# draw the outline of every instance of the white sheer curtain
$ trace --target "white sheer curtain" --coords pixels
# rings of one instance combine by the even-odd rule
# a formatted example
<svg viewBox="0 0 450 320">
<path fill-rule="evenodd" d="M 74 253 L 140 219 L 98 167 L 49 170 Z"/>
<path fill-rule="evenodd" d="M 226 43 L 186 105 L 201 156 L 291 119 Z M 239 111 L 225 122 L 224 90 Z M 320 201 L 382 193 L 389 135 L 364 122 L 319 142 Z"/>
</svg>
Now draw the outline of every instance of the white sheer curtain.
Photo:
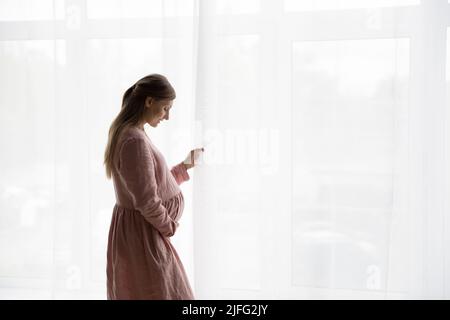
<svg viewBox="0 0 450 320">
<path fill-rule="evenodd" d="M 445 72 L 448 61 L 448 27 L 450 23 L 450 4 L 442 0 L 357 1 L 266 1 L 200 1 L 199 10 L 196 119 L 201 120 L 202 128 L 197 137 L 212 143 L 205 154 L 205 166 L 198 171 L 194 183 L 194 227 L 195 279 L 197 295 L 202 298 L 325 298 L 391 299 L 400 298 L 449 298 L 449 190 L 448 127 L 449 119 Z"/>
<path fill-rule="evenodd" d="M 170 121 L 159 129 L 145 128 L 172 165 L 181 160 L 191 147 L 206 145 L 202 164 L 194 170 L 191 181 L 181 186 L 187 200 L 182 225 L 174 239 L 198 299 L 284 299 L 373 298 L 450 298 L 449 135 L 449 48 L 450 6 L 447 0 L 315 0 L 230 0 L 64 0 L 14 1 L 0 0 L 0 110 L 2 153 L 0 160 L 0 299 L 105 299 L 106 240 L 115 196 L 111 180 L 106 180 L 102 163 L 108 127 L 120 108 L 122 93 L 139 78 L 154 71 L 166 75 L 178 91 Z"/>
<path fill-rule="evenodd" d="M 106 179 L 103 158 L 109 126 L 119 111 L 123 92 L 144 75 L 157 72 L 166 75 L 178 93 L 170 121 L 156 130 L 145 129 L 164 154 L 169 165 L 182 161 L 192 146 L 191 131 L 193 120 L 194 11 L 196 7 L 195 1 L 124 1 L 97 0 L 81 1 L 0 1 L 1 118 L 2 135 L 1 180 L 0 251 L 0 298 L 106 299 L 106 253 L 107 235 L 115 200 L 112 181 Z M 192 187 L 187 183 L 183 188 L 187 201 L 183 224 L 174 240 L 189 275 L 193 277 L 192 232 L 190 201 Z"/>
</svg>

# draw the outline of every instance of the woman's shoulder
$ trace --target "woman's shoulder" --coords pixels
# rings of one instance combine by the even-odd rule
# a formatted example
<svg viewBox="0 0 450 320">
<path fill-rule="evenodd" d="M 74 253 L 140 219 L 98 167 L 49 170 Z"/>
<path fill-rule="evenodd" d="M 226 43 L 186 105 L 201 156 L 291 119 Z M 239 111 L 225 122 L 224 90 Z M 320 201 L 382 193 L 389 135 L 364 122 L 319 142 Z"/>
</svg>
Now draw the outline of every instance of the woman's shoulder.
<svg viewBox="0 0 450 320">
<path fill-rule="evenodd" d="M 136 127 L 127 127 L 123 128 L 121 133 L 120 136 L 120 140 L 123 142 L 130 140 L 136 140 L 134 139 L 141 140 L 147 140 L 145 131 L 142 130 Z"/>
<path fill-rule="evenodd" d="M 148 146 L 148 140 L 146 139 L 146 135 L 144 131 L 142 131 L 138 128 L 131 127 L 127 127 L 122 129 L 119 135 L 119 137 L 117 141 L 117 151 L 121 153 L 124 149 L 125 146 L 129 146 L 146 145 Z"/>
</svg>

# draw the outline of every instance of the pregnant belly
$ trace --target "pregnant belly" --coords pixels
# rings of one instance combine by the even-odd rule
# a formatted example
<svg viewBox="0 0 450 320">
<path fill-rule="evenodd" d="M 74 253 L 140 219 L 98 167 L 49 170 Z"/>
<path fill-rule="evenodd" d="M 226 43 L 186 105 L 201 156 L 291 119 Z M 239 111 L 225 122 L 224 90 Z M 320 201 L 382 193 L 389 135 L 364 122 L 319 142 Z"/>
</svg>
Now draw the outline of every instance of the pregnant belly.
<svg viewBox="0 0 450 320">
<path fill-rule="evenodd" d="M 182 192 L 179 193 L 173 197 L 163 202 L 163 206 L 167 209 L 169 215 L 174 221 L 178 221 L 181 217 L 184 209 L 184 198 Z"/>
</svg>

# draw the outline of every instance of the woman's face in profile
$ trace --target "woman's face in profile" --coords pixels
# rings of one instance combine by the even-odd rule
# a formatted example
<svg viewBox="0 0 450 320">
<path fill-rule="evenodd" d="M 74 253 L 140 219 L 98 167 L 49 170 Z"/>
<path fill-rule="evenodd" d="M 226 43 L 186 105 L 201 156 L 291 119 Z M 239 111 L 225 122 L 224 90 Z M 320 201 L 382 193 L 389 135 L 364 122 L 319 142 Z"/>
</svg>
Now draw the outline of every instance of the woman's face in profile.
<svg viewBox="0 0 450 320">
<path fill-rule="evenodd" d="M 157 127 L 160 122 L 164 119 L 169 121 L 169 114 L 171 107 L 172 109 L 173 100 L 168 99 L 166 100 L 156 100 L 150 97 L 146 97 L 145 103 L 146 111 L 144 115 L 146 123 L 153 127 Z"/>
</svg>

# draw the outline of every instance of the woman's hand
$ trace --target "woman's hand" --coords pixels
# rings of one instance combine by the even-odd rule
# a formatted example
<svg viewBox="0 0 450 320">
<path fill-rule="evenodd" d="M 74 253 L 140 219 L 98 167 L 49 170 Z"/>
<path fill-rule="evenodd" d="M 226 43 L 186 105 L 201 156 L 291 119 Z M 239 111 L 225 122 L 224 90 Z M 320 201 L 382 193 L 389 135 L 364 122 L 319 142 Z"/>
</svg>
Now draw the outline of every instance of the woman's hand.
<svg viewBox="0 0 450 320">
<path fill-rule="evenodd" d="M 204 148 L 198 148 L 190 151 L 183 163 L 185 165 L 186 169 L 190 169 L 195 166 L 199 157 L 202 152 L 204 152 Z"/>
</svg>

